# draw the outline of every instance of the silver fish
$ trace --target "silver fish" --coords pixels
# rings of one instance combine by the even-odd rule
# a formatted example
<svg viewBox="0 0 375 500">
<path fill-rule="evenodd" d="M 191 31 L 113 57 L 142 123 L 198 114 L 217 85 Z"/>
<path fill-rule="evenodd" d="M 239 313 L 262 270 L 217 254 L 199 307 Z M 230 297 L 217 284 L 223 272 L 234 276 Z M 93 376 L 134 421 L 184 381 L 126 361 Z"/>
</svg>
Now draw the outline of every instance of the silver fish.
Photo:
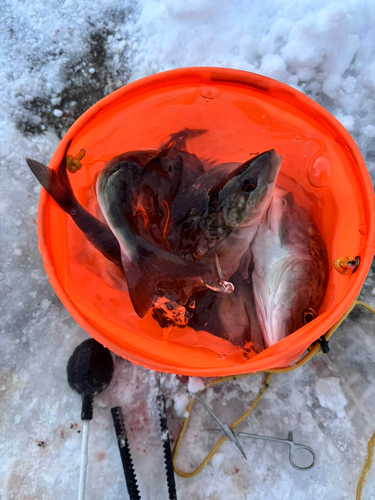
<svg viewBox="0 0 375 500">
<path fill-rule="evenodd" d="M 295 203 L 293 194 L 277 187 L 273 191 L 272 200 L 251 246 L 254 262 L 254 270 L 252 276 L 257 315 L 262 329 L 266 346 L 269 347 L 314 319 L 317 315 L 325 293 L 328 276 L 328 264 L 327 251 L 323 239 L 306 211 Z"/>
<path fill-rule="evenodd" d="M 157 247 L 137 234 L 134 225 L 134 213 L 136 209 L 136 193 L 139 189 L 142 175 L 142 169 L 136 162 L 126 161 L 119 164 L 106 166 L 101 171 L 97 181 L 97 194 L 99 205 L 108 225 L 120 244 L 122 265 L 125 275 L 131 300 L 135 310 L 140 317 L 144 317 L 155 301 L 158 285 L 163 282 L 182 280 L 184 288 L 188 282 L 192 287 L 203 286 L 203 279 L 209 272 L 203 264 L 190 262 L 178 256 Z"/>
</svg>

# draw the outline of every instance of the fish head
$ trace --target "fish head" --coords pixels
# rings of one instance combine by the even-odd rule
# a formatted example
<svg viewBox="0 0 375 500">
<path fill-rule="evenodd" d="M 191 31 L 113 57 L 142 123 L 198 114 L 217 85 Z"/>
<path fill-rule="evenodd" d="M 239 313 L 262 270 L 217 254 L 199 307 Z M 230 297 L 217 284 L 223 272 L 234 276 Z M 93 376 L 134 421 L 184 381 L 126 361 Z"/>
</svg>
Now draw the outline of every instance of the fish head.
<svg viewBox="0 0 375 500">
<path fill-rule="evenodd" d="M 257 295 L 257 312 L 264 336 L 265 344 L 269 347 L 314 320 L 317 316 L 325 293 L 327 274 L 318 260 L 310 256 L 296 255 L 280 260 L 272 270 L 271 282 L 265 283 L 265 293 L 260 301 Z M 273 293 L 268 292 L 273 289 Z"/>
<path fill-rule="evenodd" d="M 209 203 L 211 211 L 215 211 L 221 214 L 223 224 L 229 227 L 252 227 L 260 223 L 265 210 L 270 202 L 273 188 L 275 184 L 280 168 L 282 159 L 281 155 L 276 154 L 274 150 L 270 150 L 259 155 L 249 160 L 238 167 L 209 189 L 208 195 L 210 199 Z"/>
</svg>

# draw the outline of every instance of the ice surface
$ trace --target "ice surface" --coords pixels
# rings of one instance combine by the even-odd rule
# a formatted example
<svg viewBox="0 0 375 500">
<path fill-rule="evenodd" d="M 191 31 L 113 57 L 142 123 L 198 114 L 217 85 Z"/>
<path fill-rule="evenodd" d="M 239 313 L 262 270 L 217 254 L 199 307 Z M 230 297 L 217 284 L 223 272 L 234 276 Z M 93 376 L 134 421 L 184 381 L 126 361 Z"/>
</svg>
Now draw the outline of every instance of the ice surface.
<svg viewBox="0 0 375 500">
<path fill-rule="evenodd" d="M 195 393 L 204 389 L 204 380 L 198 377 L 189 377 L 188 388 L 191 393 Z"/>
<path fill-rule="evenodd" d="M 318 380 L 316 384 L 316 394 L 318 398 L 320 406 L 323 407 L 328 408 L 334 412 L 335 412 L 337 416 L 341 418 L 345 416 L 345 412 L 344 409 L 348 402 L 341 390 L 340 383 L 340 379 L 333 377 L 329 377 L 327 378 Z"/>
<path fill-rule="evenodd" d="M 347 127 L 359 146 L 374 181 L 375 177 L 375 49 L 374 38 L 375 12 L 373 0 L 330 2 L 323 0 L 298 0 L 250 2 L 246 0 L 167 1 L 148 0 L 107 2 L 40 0 L 25 2 L 7 0 L 1 3 L 0 58 L 0 154 L 1 282 L 0 443 L 0 498 L 6 500 L 68 500 L 77 498 L 81 429 L 79 396 L 69 388 L 66 379 L 66 362 L 76 346 L 88 335 L 72 320 L 49 285 L 37 247 L 36 223 L 39 186 L 23 161 L 27 155 L 47 164 L 64 132 L 89 105 L 127 82 L 160 71 L 185 66 L 222 66 L 262 73 L 294 86 L 321 104 Z M 296 372 L 275 376 L 253 414 L 240 426 L 238 430 L 283 437 L 292 429 L 296 441 L 314 447 L 318 461 L 312 470 L 302 473 L 292 469 L 287 459 L 287 449 L 281 444 L 247 440 L 242 443 L 249 458 L 246 462 L 233 444 L 226 442 L 200 475 L 188 480 L 176 476 L 178 498 L 193 500 L 284 499 L 297 500 L 354 498 L 357 481 L 365 459 L 367 442 L 375 427 L 375 368 L 374 317 L 363 309 L 355 309 L 330 341 L 331 353 L 317 357 Z M 114 378 L 109 387 L 95 399 L 89 441 L 88 500 L 128 499 L 110 412 L 112 406 L 122 405 L 142 499 L 165 500 L 167 494 L 155 398 L 159 387 L 156 374 L 116 357 Z M 257 375 L 212 388 L 202 395 L 224 421 L 230 424 L 251 405 L 265 376 Z M 217 425 L 201 405 L 195 404 L 178 461 L 179 468 L 190 471 L 203 459 L 218 437 L 203 430 Z M 185 377 L 166 375 L 163 380 L 172 445 L 181 426 L 192 382 Z M 362 289 L 361 298 L 375 306 L 373 266 Z M 374 465 L 363 492 L 363 499 L 375 499 L 375 470 Z"/>
<path fill-rule="evenodd" d="M 174 408 L 176 415 L 186 417 L 188 416 L 188 412 L 186 410 L 190 400 L 189 394 L 187 393 L 178 393 L 174 395 Z"/>
</svg>

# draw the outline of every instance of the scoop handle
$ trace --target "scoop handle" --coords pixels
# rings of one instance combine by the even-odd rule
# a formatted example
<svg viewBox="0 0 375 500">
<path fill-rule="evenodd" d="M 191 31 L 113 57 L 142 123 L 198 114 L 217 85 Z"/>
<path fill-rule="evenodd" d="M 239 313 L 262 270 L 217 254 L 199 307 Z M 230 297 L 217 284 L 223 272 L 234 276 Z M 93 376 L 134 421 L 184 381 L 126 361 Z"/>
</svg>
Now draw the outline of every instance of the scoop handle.
<svg viewBox="0 0 375 500">
<path fill-rule="evenodd" d="M 88 421 L 92 420 L 93 416 L 93 394 L 83 393 L 82 396 L 82 402 L 81 419 L 84 421 Z"/>
<path fill-rule="evenodd" d="M 83 422 L 83 428 L 81 450 L 81 459 L 80 470 L 79 485 L 78 500 L 85 500 L 86 482 L 87 467 L 88 453 L 88 448 L 89 426 L 90 423 L 88 419 Z"/>
</svg>

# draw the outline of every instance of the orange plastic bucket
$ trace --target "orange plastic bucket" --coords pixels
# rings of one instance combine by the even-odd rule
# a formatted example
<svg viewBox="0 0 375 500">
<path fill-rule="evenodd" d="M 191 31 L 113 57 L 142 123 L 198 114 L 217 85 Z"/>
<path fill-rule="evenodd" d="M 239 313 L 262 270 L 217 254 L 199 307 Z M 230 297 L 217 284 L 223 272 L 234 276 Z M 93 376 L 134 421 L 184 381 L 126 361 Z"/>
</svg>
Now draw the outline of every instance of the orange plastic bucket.
<svg viewBox="0 0 375 500">
<path fill-rule="evenodd" d="M 78 119 L 66 134 L 54 154 L 49 166 L 57 169 L 67 143 L 72 138 L 69 154 L 77 154 L 82 147 L 87 151 L 80 170 L 69 178 L 79 202 L 95 215 L 100 214 L 94 189 L 97 174 L 109 159 L 126 151 L 158 148 L 169 135 L 185 128 L 206 129 L 207 133 L 188 141 L 186 150 L 202 159 L 224 162 L 244 162 L 254 153 L 274 149 L 284 157 L 278 184 L 294 193 L 296 201 L 307 209 L 326 242 L 330 266 L 328 287 L 318 318 L 278 343 L 250 359 L 245 358 L 242 350 L 223 339 L 187 328 L 162 329 L 149 314 L 141 320 L 135 313 L 128 296 L 124 279 L 120 271 L 92 246 L 72 221 L 43 190 L 40 197 L 38 223 L 39 246 L 51 284 L 64 305 L 75 319 L 88 333 L 110 349 L 132 362 L 156 370 L 196 376 L 218 376 L 251 372 L 288 365 L 296 360 L 310 344 L 324 334 L 344 314 L 359 292 L 368 272 L 375 251 L 374 192 L 365 164 L 354 142 L 346 130 L 324 109 L 306 96 L 286 85 L 262 76 L 236 70 L 213 68 L 187 68 L 157 74 L 129 84 L 98 102 Z M 361 262 L 357 272 L 347 276 L 339 275 L 333 267 L 335 258 L 360 255 Z"/>
</svg>

